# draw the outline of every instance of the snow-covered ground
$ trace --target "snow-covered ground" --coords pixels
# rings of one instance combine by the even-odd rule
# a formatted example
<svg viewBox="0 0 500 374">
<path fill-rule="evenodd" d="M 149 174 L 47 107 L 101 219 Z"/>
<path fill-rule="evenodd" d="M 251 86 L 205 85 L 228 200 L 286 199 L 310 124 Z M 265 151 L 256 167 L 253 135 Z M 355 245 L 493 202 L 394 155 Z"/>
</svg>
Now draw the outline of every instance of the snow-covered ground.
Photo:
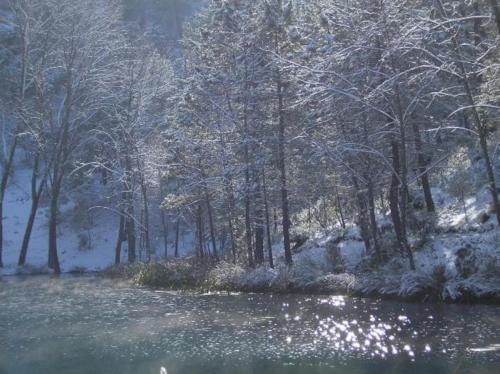
<svg viewBox="0 0 500 374">
<path fill-rule="evenodd" d="M 116 217 L 106 213 L 98 215 L 96 225 L 90 229 L 91 240 L 90 248 L 81 248 L 80 236 L 89 234 L 73 227 L 70 222 L 62 221 L 58 228 L 58 241 L 60 265 L 63 272 L 73 271 L 79 268 L 91 271 L 102 269 L 112 264 L 114 260 L 114 246 L 116 238 Z M 4 204 L 4 251 L 3 255 L 4 265 L 3 274 L 13 274 L 17 272 L 17 262 L 24 233 L 31 206 L 30 186 L 31 170 L 27 169 L 16 170 L 7 189 Z M 34 268 L 43 270 L 47 265 L 48 249 L 48 226 L 47 221 L 48 211 L 47 207 L 42 205 L 38 211 L 33 229 L 26 261 L 27 269 Z M 62 216 L 75 206 L 68 201 L 60 207 Z"/>
<path fill-rule="evenodd" d="M 294 265 L 290 268 L 284 265 L 284 260 L 280 257 L 276 259 L 277 266 L 273 269 L 263 266 L 253 269 L 247 269 L 227 263 L 220 263 L 207 278 L 206 283 L 215 289 L 229 290 L 288 292 L 293 291 L 318 293 L 348 293 L 365 296 L 371 295 L 418 300 L 424 299 L 457 301 L 475 299 L 495 300 L 500 302 L 500 229 L 495 229 L 484 233 L 458 234 L 443 234 L 431 238 L 423 248 L 414 252 L 416 270 L 411 272 L 406 258 L 397 254 L 385 264 L 374 268 L 369 265 L 370 261 L 365 255 L 362 241 L 351 240 L 341 241 L 338 245 L 344 266 L 341 272 L 329 256 L 327 248 L 317 243 L 310 243 L 299 253 L 294 256 Z"/>
</svg>

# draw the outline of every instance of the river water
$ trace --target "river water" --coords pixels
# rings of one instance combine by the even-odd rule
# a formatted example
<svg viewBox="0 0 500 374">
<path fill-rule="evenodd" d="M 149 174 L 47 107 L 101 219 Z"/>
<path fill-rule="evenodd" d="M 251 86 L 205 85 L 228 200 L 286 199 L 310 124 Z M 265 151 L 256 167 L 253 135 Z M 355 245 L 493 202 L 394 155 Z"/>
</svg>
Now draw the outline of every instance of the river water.
<svg viewBox="0 0 500 374">
<path fill-rule="evenodd" d="M 124 282 L 92 276 L 65 276 L 58 278 L 33 276 L 24 278 L 7 277 L 0 281 L 0 374 L 139 373 L 250 373 L 343 373 L 500 373 L 500 307 L 484 305 L 415 304 L 336 296 L 278 295 L 266 294 L 208 295 L 184 294 L 133 287 Z"/>
</svg>

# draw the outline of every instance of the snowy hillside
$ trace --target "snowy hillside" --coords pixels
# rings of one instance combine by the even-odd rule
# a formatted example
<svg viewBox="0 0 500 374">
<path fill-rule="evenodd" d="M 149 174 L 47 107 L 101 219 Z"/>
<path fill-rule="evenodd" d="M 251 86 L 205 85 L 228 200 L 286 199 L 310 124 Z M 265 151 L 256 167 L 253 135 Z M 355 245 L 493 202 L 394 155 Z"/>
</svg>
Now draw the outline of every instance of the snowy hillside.
<svg viewBox="0 0 500 374">
<path fill-rule="evenodd" d="M 102 269 L 114 263 L 114 245 L 116 238 L 116 218 L 108 214 L 100 214 L 97 218 L 97 223 L 90 230 L 92 239 L 91 248 L 81 248 L 81 240 L 79 236 L 83 233 L 68 222 L 62 222 L 60 226 L 60 234 L 58 238 L 58 244 L 60 248 L 60 259 L 62 271 L 66 272 L 82 268 L 90 271 Z M 4 225 L 5 234 L 4 251 L 4 259 L 5 267 L 2 274 L 11 274 L 16 273 L 20 248 L 28 216 L 30 211 L 31 201 L 29 190 L 30 186 L 31 170 L 21 169 L 16 171 L 5 196 Z M 43 206 L 38 211 L 27 257 L 27 266 L 43 270 L 47 264 L 48 230 L 46 215 L 47 217 L 47 208 Z M 66 202 L 61 208 L 61 213 L 69 212 L 73 207 L 72 202 Z"/>
<path fill-rule="evenodd" d="M 58 227 L 58 237 L 59 257 L 62 272 L 85 271 L 97 271 L 102 270 L 114 264 L 115 256 L 115 248 L 117 237 L 118 217 L 112 210 L 100 207 L 82 211 L 76 205 L 70 198 L 66 198 L 60 208 L 61 216 L 61 221 Z M 30 186 L 31 170 L 21 167 L 16 170 L 6 191 L 3 222 L 4 228 L 4 268 L 0 270 L 0 274 L 6 275 L 20 273 L 47 272 L 48 244 L 48 228 L 47 223 L 48 207 L 43 202 L 38 210 L 31 238 L 25 268 L 17 268 L 20 249 L 31 205 Z M 180 238 L 179 253 L 184 255 L 192 250 L 192 238 L 190 233 L 184 233 Z M 157 235 L 153 238 L 159 259 L 164 254 L 161 241 Z M 123 245 L 121 256 L 123 263 L 127 258 L 126 245 Z M 155 222 L 156 232 L 158 232 L 158 222 Z"/>
</svg>

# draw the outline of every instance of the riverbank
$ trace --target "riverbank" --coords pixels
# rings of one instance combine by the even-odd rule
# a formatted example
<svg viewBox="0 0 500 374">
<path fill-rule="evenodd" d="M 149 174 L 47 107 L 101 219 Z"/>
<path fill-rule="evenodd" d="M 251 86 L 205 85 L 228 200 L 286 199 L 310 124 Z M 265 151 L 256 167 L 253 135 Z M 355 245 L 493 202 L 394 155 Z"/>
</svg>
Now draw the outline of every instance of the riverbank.
<svg viewBox="0 0 500 374">
<path fill-rule="evenodd" d="M 389 246 L 382 261 L 376 261 L 371 255 L 366 253 L 358 231 L 353 227 L 335 233 L 308 238 L 293 254 L 293 266 L 289 267 L 285 265 L 282 251 L 278 242 L 273 249 L 276 268 L 271 268 L 266 264 L 253 269 L 242 264 L 234 264 L 226 261 L 216 262 L 191 256 L 170 259 L 108 267 L 104 270 L 75 266 L 65 273 L 94 273 L 128 280 L 138 285 L 156 288 L 209 292 L 255 292 L 345 295 L 417 302 L 435 301 L 450 303 L 489 303 L 500 304 L 500 230 L 490 224 L 483 224 L 473 227 L 468 227 L 460 231 L 440 230 L 421 236 L 419 241 L 411 241 L 417 270 L 410 270 L 407 258 Z M 9 274 L 25 275 L 51 273 L 46 266 L 24 266 L 10 269 Z"/>
<path fill-rule="evenodd" d="M 293 254 L 293 267 L 286 266 L 283 254 L 279 247 L 272 249 L 275 253 L 275 268 L 271 268 L 266 264 L 254 268 L 222 261 L 217 263 L 190 257 L 175 259 L 164 262 L 142 263 L 109 268 L 103 274 L 128 278 L 138 285 L 160 288 L 199 290 L 205 292 L 217 291 L 291 293 L 346 295 L 418 302 L 435 301 L 450 303 L 489 303 L 500 304 L 500 229 L 490 222 L 456 227 L 449 225 L 440 227 L 411 240 L 416 268 L 412 271 L 406 257 L 390 246 L 391 240 L 384 236 L 386 250 L 381 261 L 374 259 L 373 254 L 366 253 L 363 242 L 358 231 L 355 227 L 309 238 Z"/>
<path fill-rule="evenodd" d="M 204 292 L 292 293 L 352 296 L 416 302 L 470 303 L 500 304 L 500 272 L 493 266 L 485 272 L 480 272 L 465 278 L 457 274 L 453 278 L 444 266 L 437 266 L 433 272 L 427 273 L 421 270 L 411 271 L 405 269 L 404 258 L 397 258 L 379 269 L 364 267 L 352 272 L 333 272 L 323 270 L 328 266 L 328 262 L 321 263 L 321 248 L 304 252 L 296 260 L 294 266 L 288 267 L 281 263 L 273 269 L 263 266 L 252 269 L 225 262 L 207 264 L 194 258 L 179 259 L 161 263 L 140 263 L 109 268 L 100 274 L 109 277 L 116 277 L 129 280 L 138 285 L 155 288 Z M 388 273 L 387 268 L 392 269 L 392 273 Z"/>
</svg>

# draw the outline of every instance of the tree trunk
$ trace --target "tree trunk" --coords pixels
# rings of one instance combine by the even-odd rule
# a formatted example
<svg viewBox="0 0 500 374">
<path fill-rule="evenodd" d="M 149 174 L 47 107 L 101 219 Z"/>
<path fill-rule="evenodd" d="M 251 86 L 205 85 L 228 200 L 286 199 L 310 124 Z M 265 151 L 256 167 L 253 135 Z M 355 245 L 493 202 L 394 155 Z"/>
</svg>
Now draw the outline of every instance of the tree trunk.
<svg viewBox="0 0 500 374">
<path fill-rule="evenodd" d="M 262 171 L 263 189 L 263 193 L 264 205 L 266 225 L 267 246 L 268 252 L 268 259 L 270 267 L 270 268 L 274 268 L 274 260 L 273 262 L 272 244 L 271 235 L 270 220 L 268 203 L 267 192 L 265 174 L 264 170 Z"/>
<path fill-rule="evenodd" d="M 374 190 L 374 186 L 373 181 L 370 174 L 370 161 L 369 157 L 367 160 L 368 163 L 365 167 L 364 178 L 366 182 L 366 195 L 365 197 L 367 201 L 366 203 L 368 211 L 369 225 L 370 229 L 371 239 L 377 260 L 380 261 L 381 257 L 379 242 L 378 237 L 378 227 L 376 218 L 375 207 Z M 366 125 L 367 121 L 363 119 L 363 134 L 366 142 L 370 141 L 369 140 L 369 133 Z"/>
<path fill-rule="evenodd" d="M 343 210 L 340 198 L 338 191 L 336 191 L 336 202 L 337 210 L 339 213 L 339 219 L 342 229 L 345 229 L 346 227 Z"/>
<path fill-rule="evenodd" d="M 412 121 L 412 127 L 414 136 L 415 144 L 415 150 L 417 155 L 417 159 L 418 167 L 425 200 L 426 206 L 428 212 L 435 212 L 435 205 L 433 199 L 428 176 L 427 166 L 427 162 L 424 153 L 422 140 L 419 126 L 416 121 Z"/>
<path fill-rule="evenodd" d="M 488 149 L 487 135 L 487 129 L 481 120 L 479 114 L 475 105 L 475 101 L 473 97 L 471 88 L 467 76 L 467 72 L 464 64 L 460 61 L 459 65 L 463 76 L 463 83 L 469 106 L 471 107 L 472 117 L 478 131 L 479 136 L 480 146 L 482 152 L 488 179 L 490 192 L 491 193 L 493 206 L 496 216 L 498 225 L 500 225 L 500 204 L 494 171 Z M 456 47 L 458 53 L 458 44 Z"/>
<path fill-rule="evenodd" d="M 58 204 L 60 189 L 59 183 L 60 182 L 56 181 L 52 188 L 52 193 L 50 205 L 49 228 L 49 242 L 48 263 L 48 267 L 54 270 L 55 275 L 61 273 L 57 249 L 57 230 L 58 208 Z"/>
<path fill-rule="evenodd" d="M 134 263 L 136 260 L 136 243 L 134 203 L 133 171 L 130 157 L 127 153 L 125 156 L 125 171 L 123 187 L 123 191 L 125 207 L 125 229 L 127 237 L 127 243 L 128 249 L 127 254 L 129 263 Z"/>
<path fill-rule="evenodd" d="M 273 233 L 276 234 L 277 234 L 278 230 L 278 215 L 277 210 L 275 207 L 273 210 Z"/>
<path fill-rule="evenodd" d="M 198 203 L 197 214 L 197 225 L 198 247 L 198 254 L 200 258 L 204 258 L 204 251 L 203 244 L 204 240 L 203 235 L 203 220 L 201 203 Z"/>
<path fill-rule="evenodd" d="M 9 151 L 7 159 L 5 163 L 1 181 L 0 186 L 0 268 L 3 267 L 3 204 L 8 180 L 13 163 L 16 147 L 17 149 L 18 140 L 17 136 L 14 136 Z"/>
<path fill-rule="evenodd" d="M 134 209 L 133 202 L 130 196 L 129 197 L 130 192 L 127 192 L 126 207 L 125 229 L 127 237 L 127 244 L 128 250 L 127 248 L 128 262 L 130 263 L 134 263 L 136 259 L 136 241 L 135 228 Z"/>
<path fill-rule="evenodd" d="M 27 224 L 23 238 L 20 254 L 18 261 L 18 266 L 22 266 L 25 264 L 26 260 L 29 242 L 37 212 L 39 199 L 35 197 L 32 201 L 31 208 Z"/>
<path fill-rule="evenodd" d="M 50 203 L 49 224 L 48 253 L 48 267 L 54 270 L 54 274 L 60 274 L 61 271 L 58 257 L 57 244 L 57 234 L 59 199 L 64 175 L 64 171 L 61 167 L 61 161 L 63 158 L 62 154 L 63 152 L 62 145 L 56 156 L 56 159 L 53 168 L 53 178 Z"/>
<path fill-rule="evenodd" d="M 353 176 L 353 184 L 355 189 L 356 195 L 356 199 L 358 207 L 359 217 L 358 221 L 361 236 L 365 245 L 366 252 L 369 253 L 371 252 L 371 246 L 369 224 L 367 213 L 368 209 L 367 208 L 365 193 L 361 190 L 356 176 Z"/>
<path fill-rule="evenodd" d="M 125 219 L 123 214 L 120 214 L 119 227 L 116 245 L 115 248 L 115 263 L 116 265 L 120 264 L 121 260 L 121 253 L 122 243 L 124 239 L 124 237 Z"/>
<path fill-rule="evenodd" d="M 491 160 L 489 154 L 487 140 L 487 131 L 485 127 L 482 123 L 480 119 L 479 115 L 475 106 L 473 106 L 472 109 L 474 121 L 475 121 L 478 128 L 479 137 L 481 149 L 485 163 L 489 185 L 490 192 L 492 197 L 493 208 L 495 212 L 497 220 L 498 225 L 500 226 L 500 202 L 498 196 L 498 191 L 494 172 Z M 469 89 L 468 91 L 468 95 L 471 107 L 474 103 Z"/>
<path fill-rule="evenodd" d="M 152 250 L 150 238 L 149 214 L 149 207 L 148 200 L 147 187 L 144 179 L 143 170 L 139 167 L 141 166 L 139 162 L 137 162 L 140 176 L 141 194 L 142 194 L 143 202 L 144 220 L 143 227 L 145 248 L 148 261 L 152 260 L 151 259 Z"/>
<path fill-rule="evenodd" d="M 248 144 L 248 128 L 247 119 L 245 114 L 244 122 L 245 132 L 244 159 L 245 157 L 245 234 L 247 251 L 248 263 L 250 267 L 254 267 L 254 262 L 252 250 L 252 232 L 251 228 L 250 207 L 250 168 Z"/>
<path fill-rule="evenodd" d="M 252 232 L 251 228 L 250 207 L 250 195 L 249 191 L 250 186 L 249 177 L 245 177 L 246 181 L 246 190 L 245 203 L 245 232 L 247 252 L 248 261 L 248 265 L 253 268 L 254 262 L 252 250 Z"/>
<path fill-rule="evenodd" d="M 255 199 L 255 247 L 254 258 L 256 263 L 260 265 L 264 263 L 264 223 L 262 205 L 262 201 L 260 181 L 259 182 L 258 177 L 256 177 L 255 186 L 256 184 Z"/>
<path fill-rule="evenodd" d="M 378 260 L 381 261 L 381 254 L 379 242 L 378 237 L 378 227 L 376 219 L 375 208 L 374 191 L 373 182 L 370 177 L 367 182 L 368 186 L 367 187 L 367 194 L 369 211 L 371 234 L 373 242 L 373 246 Z"/>
<path fill-rule="evenodd" d="M 288 266 L 292 265 L 292 255 L 290 245 L 290 224 L 289 209 L 286 168 L 285 155 L 285 125 L 283 101 L 283 91 L 280 73 L 278 69 L 276 80 L 276 91 L 278 99 L 278 165 L 280 176 L 280 185 L 282 209 L 282 223 L 285 259 Z"/>
<path fill-rule="evenodd" d="M 24 235 L 21 247 L 20 255 L 18 261 L 18 266 L 23 266 L 26 260 L 29 243 L 37 212 L 40 198 L 42 194 L 46 181 L 47 176 L 47 172 L 45 172 L 44 176 L 40 182 L 37 189 L 37 180 L 39 161 L 39 155 L 36 155 L 32 173 L 31 188 L 32 201 L 30 213 Z"/>
<path fill-rule="evenodd" d="M 4 267 L 3 266 L 3 199 L 0 198 L 0 268 Z"/>
<path fill-rule="evenodd" d="M 178 250 L 179 238 L 179 234 L 180 226 L 179 219 L 178 217 L 176 221 L 175 236 L 174 253 L 174 257 L 176 257 L 176 259 L 179 255 Z"/>
<path fill-rule="evenodd" d="M 495 18 L 496 23 L 498 31 L 499 36 L 500 34 L 500 5 L 498 1 L 499 0 L 489 0 L 491 5 L 492 11 Z"/>
<path fill-rule="evenodd" d="M 236 264 L 236 246 L 234 234 L 234 229 L 232 221 L 232 220 L 229 216 L 228 221 L 228 226 L 230 237 L 231 244 L 231 248 L 232 260 L 233 264 Z"/>
<path fill-rule="evenodd" d="M 235 216 L 235 200 L 233 184 L 231 173 L 227 171 L 227 167 L 226 144 L 222 131 L 219 131 L 219 137 L 221 148 L 222 160 L 222 164 L 223 174 L 225 178 L 225 189 L 227 196 L 227 205 L 228 209 L 227 214 L 228 225 L 230 233 L 231 247 L 232 255 L 233 259 L 233 263 L 236 264 L 236 259 L 237 255 L 235 234 L 233 220 L 236 221 L 236 227 L 237 225 L 237 219 Z M 231 103 L 231 99 L 227 94 L 227 102 L 230 113 L 234 116 L 234 112 Z M 245 126 L 245 134 L 247 130 Z M 244 107 L 245 111 L 246 111 L 246 106 Z"/>
<path fill-rule="evenodd" d="M 135 230 L 134 211 L 133 207 L 132 205 L 127 208 L 126 229 L 127 238 L 128 252 L 128 262 L 133 264 L 136 260 L 136 239 Z"/>
<path fill-rule="evenodd" d="M 222 230 L 219 241 L 219 246 L 220 256 L 223 260 L 225 257 L 225 251 L 227 236 L 226 229 L 225 225 L 223 225 Z"/>
<path fill-rule="evenodd" d="M 164 256 L 166 260 L 168 256 L 168 222 L 167 224 L 165 213 L 163 209 L 162 208 L 160 213 L 161 217 L 161 221 L 163 238 L 164 248 Z"/>
<path fill-rule="evenodd" d="M 209 225 L 210 235 L 212 243 L 213 255 L 217 262 L 219 259 L 217 249 L 215 231 L 214 222 L 211 204 L 210 203 L 210 198 L 208 194 L 208 192 L 206 192 L 205 197 L 206 195 L 207 214 L 208 212 Z"/>
<path fill-rule="evenodd" d="M 226 216 L 228 223 L 229 232 L 231 244 L 231 251 L 233 259 L 233 263 L 236 264 L 236 257 L 237 253 L 236 246 L 236 239 L 235 239 L 233 219 L 234 219 L 235 200 L 232 185 L 232 181 L 229 177 L 228 180 L 226 189 L 227 197 L 227 203 L 228 211 L 226 212 Z"/>
<path fill-rule="evenodd" d="M 161 220 L 162 232 L 164 247 L 164 256 L 166 260 L 168 256 L 168 228 L 169 230 L 168 224 L 166 218 L 165 211 L 162 207 L 161 209 L 161 204 L 162 200 L 165 195 L 165 184 L 167 184 L 167 189 L 168 187 L 168 180 L 167 178 L 167 183 L 164 183 L 160 169 L 158 169 L 158 178 L 160 189 L 160 216 Z"/>
<path fill-rule="evenodd" d="M 411 270 L 415 270 L 414 257 L 408 242 L 407 225 L 407 212 L 409 197 L 407 161 L 406 144 L 406 132 L 402 107 L 401 102 L 401 97 L 398 83 L 396 83 L 395 90 L 396 108 L 398 116 L 399 132 L 400 141 L 401 173 L 400 175 L 401 179 L 400 210 L 401 226 L 401 245 L 408 257 Z"/>
<path fill-rule="evenodd" d="M 61 273 L 57 249 L 57 222 L 59 198 L 65 172 L 65 165 L 72 151 L 68 145 L 70 137 L 70 121 L 72 112 L 73 98 L 73 88 L 72 84 L 73 70 L 68 68 L 65 73 L 65 80 L 64 84 L 66 89 L 64 100 L 64 112 L 61 124 L 61 128 L 57 136 L 57 142 L 54 150 L 55 152 L 53 160 L 53 178 L 51 202 L 50 207 L 49 230 L 49 249 L 48 262 L 49 268 L 53 269 L 56 275 Z"/>
<path fill-rule="evenodd" d="M 480 44 L 481 40 L 481 19 L 479 18 L 475 18 L 474 21 L 474 27 L 473 25 L 474 35 L 474 45 L 477 46 Z M 472 6 L 473 6 L 474 14 L 475 17 L 479 17 L 480 16 L 478 0 L 474 0 Z"/>
<path fill-rule="evenodd" d="M 389 205 L 394 228 L 396 236 L 398 243 L 401 243 L 402 239 L 401 223 L 399 207 L 399 191 L 400 187 L 399 177 L 400 171 L 399 152 L 399 148 L 397 142 L 391 139 L 392 166 L 393 170 L 392 172 L 391 183 L 389 193 Z"/>
</svg>

